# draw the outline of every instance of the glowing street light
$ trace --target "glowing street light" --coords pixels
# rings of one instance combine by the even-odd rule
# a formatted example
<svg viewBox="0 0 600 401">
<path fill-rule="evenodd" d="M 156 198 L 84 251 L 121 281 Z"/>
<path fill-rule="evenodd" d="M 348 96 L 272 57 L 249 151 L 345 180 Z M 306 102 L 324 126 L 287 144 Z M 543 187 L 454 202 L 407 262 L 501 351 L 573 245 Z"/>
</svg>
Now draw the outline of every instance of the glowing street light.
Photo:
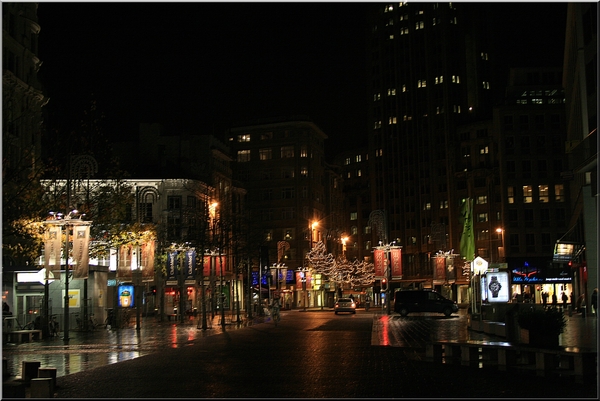
<svg viewBox="0 0 600 401">
<path fill-rule="evenodd" d="M 501 248 L 498 249 L 498 255 L 499 261 L 504 261 L 505 255 L 504 233 L 504 230 L 501 228 L 497 228 L 496 231 L 497 233 L 501 235 Z"/>
</svg>

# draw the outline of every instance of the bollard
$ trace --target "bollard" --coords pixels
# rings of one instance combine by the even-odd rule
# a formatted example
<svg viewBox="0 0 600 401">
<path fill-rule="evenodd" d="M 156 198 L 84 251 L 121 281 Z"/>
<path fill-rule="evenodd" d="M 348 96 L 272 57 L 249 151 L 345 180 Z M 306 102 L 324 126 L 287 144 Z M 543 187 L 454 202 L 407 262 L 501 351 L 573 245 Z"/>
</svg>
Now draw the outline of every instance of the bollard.
<svg viewBox="0 0 600 401">
<path fill-rule="evenodd" d="M 3 377 L 9 377 L 10 375 L 10 373 L 8 369 L 8 361 L 6 357 L 3 357 L 2 362 L 2 367 Z"/>
<path fill-rule="evenodd" d="M 22 379 L 25 383 L 29 383 L 33 378 L 37 378 L 38 376 L 38 370 L 41 365 L 42 364 L 38 361 L 22 361 Z"/>
<path fill-rule="evenodd" d="M 52 367 L 49 367 L 45 368 L 38 368 L 38 378 L 50 378 L 52 379 L 52 383 L 51 390 L 53 394 L 56 387 L 57 383 L 57 369 Z"/>
<path fill-rule="evenodd" d="M 586 311 L 587 307 L 584 305 L 582 305 L 581 308 L 581 314 L 582 318 L 586 318 Z"/>
<path fill-rule="evenodd" d="M 30 398 L 53 398 L 54 394 L 52 382 L 52 378 L 32 378 L 30 384 Z"/>
</svg>

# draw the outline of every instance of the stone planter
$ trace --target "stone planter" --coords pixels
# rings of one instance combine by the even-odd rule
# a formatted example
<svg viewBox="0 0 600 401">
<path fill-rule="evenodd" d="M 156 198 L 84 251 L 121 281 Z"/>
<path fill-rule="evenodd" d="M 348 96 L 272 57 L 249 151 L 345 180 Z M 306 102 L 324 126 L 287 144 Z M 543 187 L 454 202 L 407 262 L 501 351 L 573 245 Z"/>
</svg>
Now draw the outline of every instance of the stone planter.
<svg viewBox="0 0 600 401">
<path fill-rule="evenodd" d="M 558 347 L 559 343 L 559 335 L 538 330 L 530 330 L 520 328 L 520 343 L 525 344 L 532 346 L 539 347 Z"/>
</svg>

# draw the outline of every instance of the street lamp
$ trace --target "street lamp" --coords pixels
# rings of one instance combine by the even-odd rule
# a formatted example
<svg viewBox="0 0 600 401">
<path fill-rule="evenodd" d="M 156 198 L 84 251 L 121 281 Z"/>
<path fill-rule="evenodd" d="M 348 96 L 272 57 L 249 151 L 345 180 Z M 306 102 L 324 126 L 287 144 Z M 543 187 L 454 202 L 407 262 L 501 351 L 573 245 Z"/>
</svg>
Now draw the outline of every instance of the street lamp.
<svg viewBox="0 0 600 401">
<path fill-rule="evenodd" d="M 346 245 L 349 238 L 347 237 L 342 237 L 341 239 L 343 247 L 342 249 L 344 258 L 345 258 L 346 249 Z"/>
<path fill-rule="evenodd" d="M 303 311 L 307 312 L 306 311 L 306 284 L 308 268 L 306 267 L 301 267 L 299 270 L 301 274 L 301 278 L 303 294 Z"/>
<path fill-rule="evenodd" d="M 497 228 L 496 231 L 498 233 L 501 235 L 501 245 L 502 245 L 498 250 L 498 257 L 499 261 L 504 261 L 505 259 L 505 254 L 504 235 L 504 230 L 501 228 Z"/>
<path fill-rule="evenodd" d="M 315 229 L 318 225 L 318 222 L 314 221 L 309 227 L 311 231 L 310 232 L 310 249 L 314 248 L 313 247 L 314 238 L 313 240 L 313 238 Z"/>
<path fill-rule="evenodd" d="M 63 337 L 64 342 L 69 340 L 69 276 L 70 272 L 69 255 L 70 232 L 72 227 L 81 226 L 87 226 L 91 225 L 92 221 L 84 221 L 80 219 L 85 215 L 80 214 L 77 210 L 72 210 L 65 216 L 61 213 L 49 212 L 54 217 L 50 220 L 45 221 L 42 223 L 52 226 L 65 226 L 65 242 L 64 247 L 65 269 L 65 286 L 64 307 L 63 326 L 64 324 Z M 87 242 L 83 242 L 83 246 L 79 250 L 81 254 L 87 254 L 88 250 Z M 78 214 L 79 214 L 78 218 L 73 217 Z"/>
</svg>

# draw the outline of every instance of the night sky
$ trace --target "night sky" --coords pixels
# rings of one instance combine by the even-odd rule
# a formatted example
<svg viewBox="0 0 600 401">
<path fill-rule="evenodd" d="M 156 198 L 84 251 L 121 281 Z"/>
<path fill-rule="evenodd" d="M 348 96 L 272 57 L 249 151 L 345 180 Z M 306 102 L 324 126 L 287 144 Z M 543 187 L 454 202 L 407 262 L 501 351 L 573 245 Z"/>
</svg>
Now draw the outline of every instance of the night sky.
<svg viewBox="0 0 600 401">
<path fill-rule="evenodd" d="M 107 130 L 114 136 L 136 135 L 139 122 L 160 122 L 179 132 L 206 134 L 219 133 L 231 123 L 274 116 L 307 115 L 331 138 L 326 143 L 327 151 L 358 145 L 357 137 L 365 135 L 367 110 L 365 54 L 366 10 L 374 3 L 252 3 L 206 3 L 202 2 L 164 3 L 139 2 L 127 3 L 59 3 L 41 2 L 37 11 L 40 25 L 39 52 L 43 64 L 39 76 L 50 99 L 48 123 L 65 128 L 88 108 L 92 92 L 107 121 Z M 562 66 L 567 3 L 490 3 L 490 10 L 497 19 L 491 22 L 500 63 L 504 66 Z"/>
</svg>

